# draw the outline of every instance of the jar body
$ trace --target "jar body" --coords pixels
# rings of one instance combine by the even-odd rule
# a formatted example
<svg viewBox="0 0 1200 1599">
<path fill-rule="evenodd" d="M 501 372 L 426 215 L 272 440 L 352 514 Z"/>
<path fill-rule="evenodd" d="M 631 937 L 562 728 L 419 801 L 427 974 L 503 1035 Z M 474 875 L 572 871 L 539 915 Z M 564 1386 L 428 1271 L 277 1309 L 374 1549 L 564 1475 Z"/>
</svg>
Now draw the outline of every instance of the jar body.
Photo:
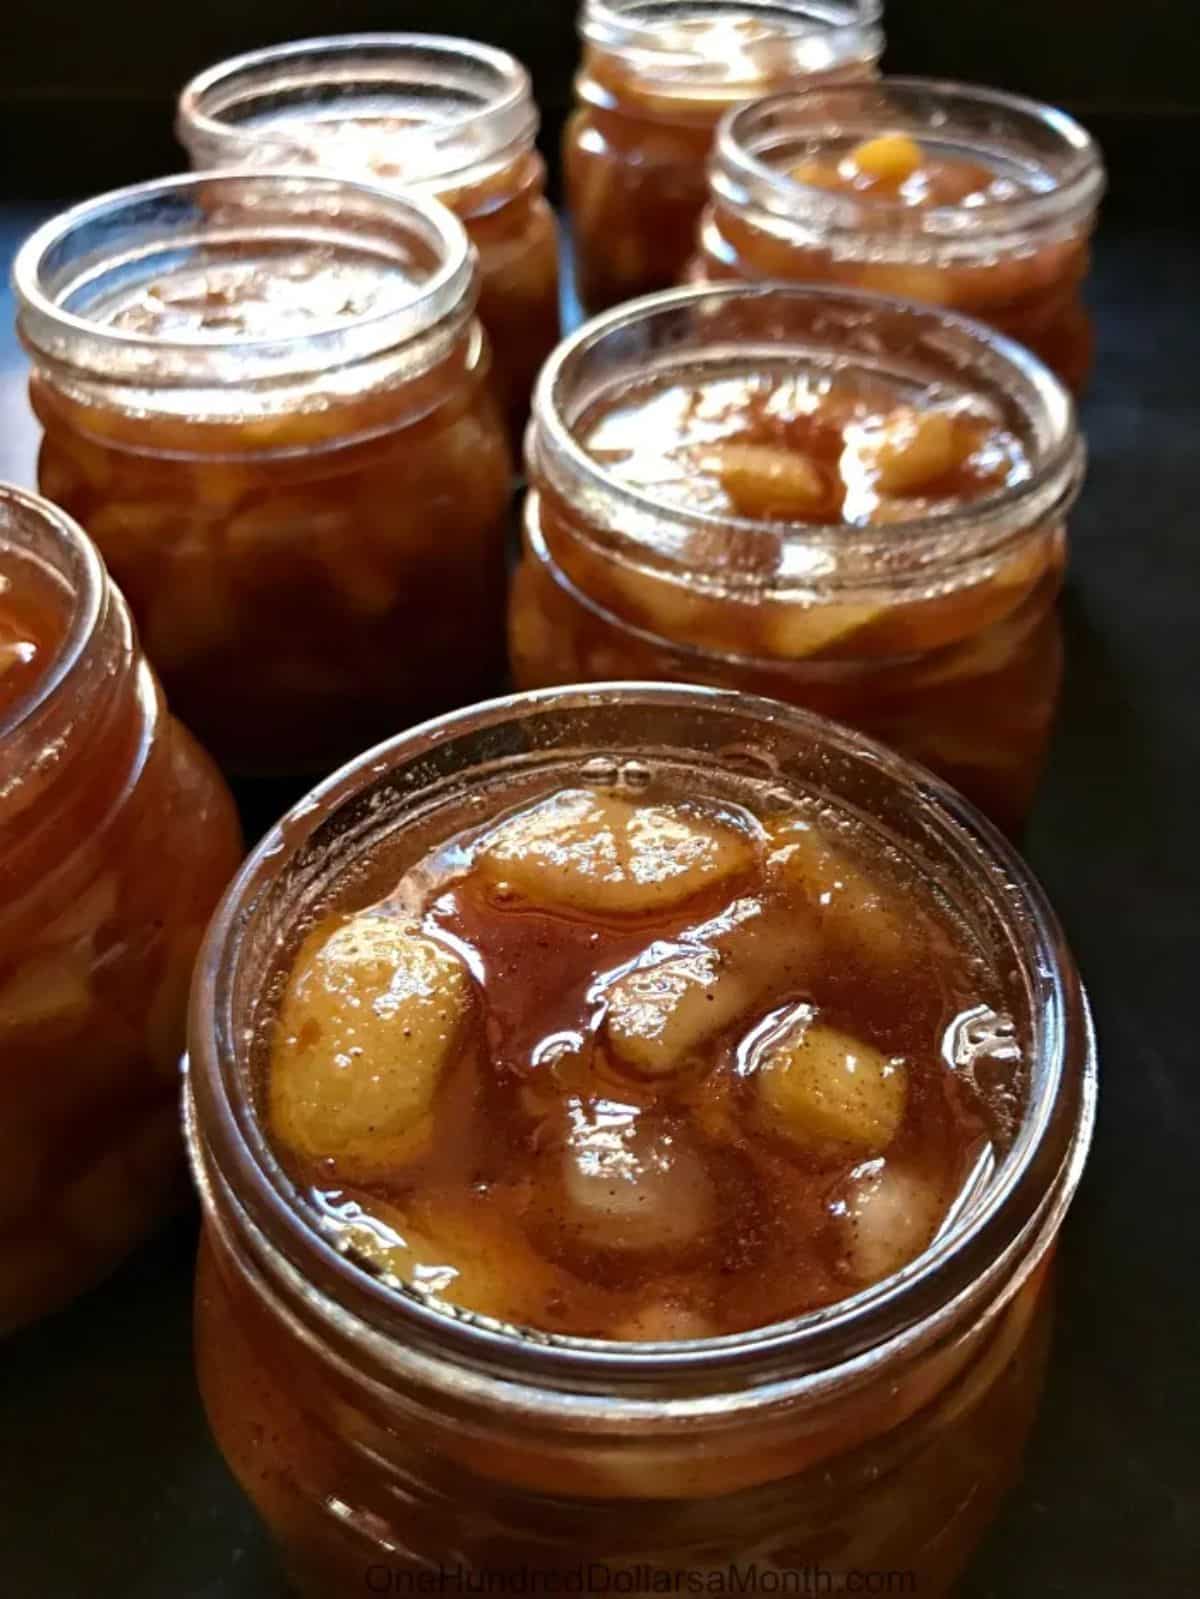
<svg viewBox="0 0 1200 1599">
<path fill-rule="evenodd" d="M 1084 385 L 1091 363 L 1095 335 L 1082 297 L 1104 174 L 1099 153 L 1083 127 L 1048 107 L 997 92 L 917 79 L 883 79 L 874 84 L 778 96 L 741 109 L 721 130 L 695 257 L 687 275 L 692 281 L 783 280 L 874 291 L 976 317 L 1027 347 L 1076 392 Z M 845 163 L 855 149 L 884 134 L 915 141 L 923 163 L 908 182 L 947 183 L 952 194 L 974 183 L 978 191 L 963 202 L 934 198 L 925 205 L 900 204 L 892 190 L 862 192 Z"/>
<path fill-rule="evenodd" d="M 837 1445 L 837 1407 L 823 1417 L 821 1442 L 790 1440 L 799 1458 L 810 1450 L 812 1463 L 793 1472 L 783 1443 L 771 1479 L 740 1483 L 751 1453 L 762 1473 L 762 1433 L 730 1437 L 725 1458 L 707 1451 L 671 1468 L 634 1444 L 610 1467 L 581 1435 L 570 1451 L 539 1459 L 537 1438 L 492 1437 L 373 1411 L 312 1348 L 293 1337 L 210 1227 L 202 1244 L 197 1287 L 196 1348 L 201 1389 L 211 1426 L 229 1465 L 269 1527 L 297 1590 L 313 1599 L 392 1589 L 399 1572 L 442 1569 L 474 1574 L 526 1571 L 565 1581 L 583 1571 L 583 1592 L 602 1591 L 611 1574 L 647 1569 L 687 1573 L 699 1582 L 753 1561 L 761 1572 L 825 1572 L 834 1584 L 854 1572 L 904 1572 L 909 1592 L 947 1594 L 1013 1480 L 1040 1396 L 1050 1329 L 1051 1297 L 1047 1272 L 1039 1269 L 1005 1311 L 940 1373 L 931 1366 L 911 1374 L 911 1390 L 882 1383 L 856 1401 L 877 1418 L 863 1438 L 861 1419 L 844 1418 L 854 1443 Z M 897 1405 L 902 1419 L 874 1431 Z"/>
<path fill-rule="evenodd" d="M 881 48 L 874 6 L 812 7 L 784 4 L 761 8 L 753 24 L 739 7 L 712 0 L 698 7 L 657 7 L 655 24 L 639 27 L 637 3 L 583 13 L 584 59 L 576 83 L 577 105 L 564 134 L 563 171 L 573 228 L 576 287 L 587 314 L 679 282 L 694 251 L 698 224 L 707 196 L 707 165 L 719 121 L 734 105 L 780 89 L 871 77 Z M 737 29 L 759 30 L 746 36 L 744 63 L 737 48 Z M 625 27 L 617 20 L 622 10 L 631 14 Z M 791 29 L 808 29 L 798 44 Z M 706 45 L 702 30 L 714 30 Z"/>
<path fill-rule="evenodd" d="M 52 695 L 0 736 L 0 1299 L 0 1332 L 22 1325 L 58 1307 L 105 1275 L 183 1196 L 178 1079 L 190 977 L 204 927 L 241 855 L 240 831 L 231 797 L 210 759 L 167 711 L 156 681 L 133 641 L 127 610 L 96 566 L 101 619 Z"/>
<path fill-rule="evenodd" d="M 973 588 L 923 604 L 896 601 L 864 631 L 862 644 L 821 650 L 821 612 L 781 601 L 766 605 L 710 596 L 684 582 L 674 584 L 637 571 L 591 544 L 548 497 L 531 491 L 526 507 L 523 552 L 510 597 L 510 667 L 518 689 L 614 679 L 693 682 L 743 690 L 802 706 L 869 734 L 940 774 L 1008 832 L 1018 831 L 1032 802 L 1054 722 L 1062 673 L 1061 629 L 1056 609 L 1067 545 L 1062 525 L 1034 528 L 1009 563 Z M 814 621 L 816 648 L 808 657 L 802 651 Z"/>
<path fill-rule="evenodd" d="M 1082 294 L 1090 257 L 1090 224 L 1074 237 L 1039 249 L 1022 249 L 986 265 L 939 264 L 935 258 L 916 265 L 903 260 L 860 260 L 834 249 L 789 238 L 787 229 L 752 220 L 719 200 L 707 207 L 700 228 L 700 250 L 687 275 L 690 281 L 779 280 L 863 289 L 937 306 L 977 318 L 1027 347 L 1077 393 L 1083 387 L 1092 364 L 1095 331 Z"/>
<path fill-rule="evenodd" d="M 361 403 L 213 427 L 183 419 L 155 419 L 72 398 L 45 370 L 32 380 L 33 404 L 44 426 L 38 485 L 89 531 L 131 604 L 148 654 L 163 677 L 172 704 L 226 767 L 246 772 L 300 771 L 328 765 L 434 709 L 467 700 L 491 682 L 502 662 L 503 565 L 512 471 L 506 438 L 487 380 L 487 357 L 476 328 L 437 373 Z"/>
<path fill-rule="evenodd" d="M 545 164 L 532 148 L 500 171 L 479 182 L 434 192 L 461 220 L 479 255 L 479 316 L 491 342 L 494 360 L 493 380 L 508 427 L 513 449 L 518 452 L 537 372 L 559 339 L 558 228 L 545 194 Z"/>
</svg>

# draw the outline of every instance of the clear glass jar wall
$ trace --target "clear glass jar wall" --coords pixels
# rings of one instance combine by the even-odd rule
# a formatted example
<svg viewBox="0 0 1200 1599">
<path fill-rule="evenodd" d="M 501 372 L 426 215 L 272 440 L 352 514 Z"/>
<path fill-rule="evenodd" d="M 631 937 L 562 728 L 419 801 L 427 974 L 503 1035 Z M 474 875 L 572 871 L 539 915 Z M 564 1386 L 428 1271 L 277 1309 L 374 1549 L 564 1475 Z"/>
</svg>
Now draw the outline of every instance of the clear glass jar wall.
<svg viewBox="0 0 1200 1599">
<path fill-rule="evenodd" d="M 545 168 L 535 146 L 539 118 L 526 68 L 504 52 L 473 41 L 417 33 L 336 36 L 295 42 L 227 60 L 198 75 L 182 90 L 177 119 L 178 134 L 196 168 L 247 166 L 319 170 L 434 196 L 460 217 L 480 256 L 479 314 L 493 346 L 496 384 L 517 445 L 537 370 L 559 337 L 557 229 L 545 196 Z"/>
<path fill-rule="evenodd" d="M 771 695 L 854 725 L 940 772 L 1010 831 L 1019 826 L 1032 800 L 1053 722 L 1062 666 L 1056 602 L 1066 555 L 1065 517 L 1082 477 L 1083 453 L 1069 397 L 1049 372 L 1011 343 L 957 317 L 851 291 L 779 285 L 728 285 L 677 290 L 617 309 L 567 339 L 543 372 L 529 438 L 524 554 L 510 602 L 510 660 L 520 689 L 617 677 L 711 683 Z M 934 408 L 978 407 L 1020 443 L 1026 464 L 1011 482 L 967 502 L 900 497 L 873 524 L 749 518 L 722 505 L 687 504 L 648 483 L 633 482 L 585 443 L 597 416 L 639 394 L 724 383 L 778 383 L 818 418 L 845 382 L 883 383 L 892 399 Z M 679 423 L 647 409 L 635 425 L 638 447 Z M 841 422 L 820 447 L 843 450 Z M 690 484 L 705 461 L 693 452 L 685 463 Z"/>
<path fill-rule="evenodd" d="M 64 513 L 30 493 L 0 485 L 0 1332 L 54 1310 L 108 1272 L 183 1196 L 178 1082 L 188 986 L 203 928 L 242 853 L 232 800 L 207 756 L 167 711 L 157 683 L 138 647 L 128 610 L 89 542 Z"/>
<path fill-rule="evenodd" d="M 500 700 L 423 727 L 336 774 L 264 841 L 231 890 L 209 933 L 191 1014 L 190 1140 L 206 1218 L 197 1305 L 197 1349 L 203 1394 L 220 1447 L 277 1539 L 300 1591 L 324 1595 L 429 1569 L 564 1575 L 596 1561 L 623 1573 L 648 1566 L 702 1575 L 751 1558 L 769 1570 L 910 1571 L 921 1594 L 947 1593 L 1013 1475 L 1036 1405 L 1048 1326 L 1050 1254 L 1085 1155 L 1093 1115 L 1094 1063 L 1085 1003 L 1063 937 L 1028 870 L 957 796 L 856 735 L 779 705 L 705 689 L 611 684 Z M 758 784 L 781 804 L 803 791 L 850 811 L 933 879 L 1004 977 L 1025 1066 L 1018 1113 L 928 1249 L 903 1272 L 818 1313 L 733 1338 L 639 1345 L 538 1335 L 442 1308 L 366 1273 L 330 1242 L 310 1201 L 281 1168 L 263 1124 L 259 1050 L 279 988 L 279 968 L 324 908 L 365 904 L 466 813 L 475 826 L 504 808 L 514 782 L 554 789 L 637 766 L 706 793 L 714 773 Z M 978 1042 L 981 1074 L 993 1048 L 1011 1055 L 1013 1032 Z"/>
<path fill-rule="evenodd" d="M 93 200 L 46 223 L 22 248 L 15 267 L 20 332 L 33 361 L 32 401 L 44 427 L 38 484 L 92 535 L 131 605 L 146 649 L 180 714 L 228 768 L 251 772 L 319 770 L 435 709 L 461 703 L 491 686 L 503 660 L 504 556 L 511 478 L 510 454 L 488 380 L 489 352 L 474 313 L 478 278 L 462 226 L 438 203 L 320 176 L 252 172 L 167 179 Z"/>
</svg>

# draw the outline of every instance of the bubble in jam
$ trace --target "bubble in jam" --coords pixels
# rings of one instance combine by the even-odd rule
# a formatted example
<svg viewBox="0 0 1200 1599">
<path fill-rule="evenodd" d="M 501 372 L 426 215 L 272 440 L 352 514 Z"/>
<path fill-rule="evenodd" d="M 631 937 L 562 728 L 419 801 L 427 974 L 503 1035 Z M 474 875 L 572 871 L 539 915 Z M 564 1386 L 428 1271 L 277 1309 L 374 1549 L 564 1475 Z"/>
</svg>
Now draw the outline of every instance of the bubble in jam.
<svg viewBox="0 0 1200 1599">
<path fill-rule="evenodd" d="M 330 911 L 308 929 L 282 978 L 279 1002 L 263 1035 L 264 1105 L 271 1138 L 318 1224 L 364 1271 L 439 1308 L 552 1334 L 630 1341 L 712 1338 L 781 1322 L 842 1300 L 901 1270 L 927 1250 L 990 1146 L 1001 1142 L 1024 1077 L 1021 1028 L 1006 1010 L 1006 977 L 922 872 L 880 834 L 801 793 L 783 809 L 777 785 L 733 776 L 708 791 L 642 765 L 630 786 L 616 763 L 585 767 L 587 784 L 497 793 L 467 827 L 443 820 L 401 859 L 373 864 L 374 903 Z M 1003 1045 L 988 1073 L 964 1070 L 944 1041 L 984 1014 Z"/>
</svg>

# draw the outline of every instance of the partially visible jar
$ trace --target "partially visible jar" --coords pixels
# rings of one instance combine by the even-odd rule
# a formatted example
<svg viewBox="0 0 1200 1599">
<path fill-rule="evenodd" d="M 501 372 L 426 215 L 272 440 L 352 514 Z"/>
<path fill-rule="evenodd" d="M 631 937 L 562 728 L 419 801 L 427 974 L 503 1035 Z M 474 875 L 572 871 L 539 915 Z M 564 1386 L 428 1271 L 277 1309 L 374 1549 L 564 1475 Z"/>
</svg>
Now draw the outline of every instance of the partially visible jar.
<svg viewBox="0 0 1200 1599">
<path fill-rule="evenodd" d="M 56 507 L 22 490 L 0 484 L 0 1333 L 54 1310 L 101 1278 L 157 1224 L 183 1193 L 178 1091 L 188 986 L 203 928 L 241 857 L 241 838 L 231 799 L 211 761 L 167 711 L 160 689 L 137 644 L 128 608 L 81 530 Z"/>
<path fill-rule="evenodd" d="M 475 41 L 415 33 L 331 36 L 276 46 L 227 60 L 199 74 L 182 90 L 176 128 L 195 168 L 242 166 L 319 170 L 433 196 L 459 216 L 480 256 L 479 314 L 496 355 L 494 379 L 518 446 L 536 373 L 559 337 L 557 232 L 545 195 L 545 166 L 534 145 L 540 120 L 526 69 L 509 54 Z"/>
<path fill-rule="evenodd" d="M 799 704 L 861 729 L 942 774 L 1008 831 L 1018 831 L 1033 799 L 1053 723 L 1061 678 L 1061 639 L 1056 607 L 1066 556 L 1065 518 L 1081 482 L 1084 455 L 1070 398 L 1051 373 L 1011 342 L 963 318 L 853 291 L 770 284 L 688 288 L 653 296 L 598 318 L 562 344 L 542 374 L 529 436 L 523 555 L 510 602 L 510 663 L 519 689 L 609 679 L 670 680 L 733 687 Z M 775 374 L 791 383 L 810 373 L 816 385 L 850 373 L 894 385 L 898 395 L 927 391 L 984 403 L 1022 441 L 1028 475 L 986 498 L 940 508 L 897 498 L 886 523 L 867 525 L 758 520 L 681 505 L 653 487 L 628 482 L 584 445 L 595 416 L 642 385 Z"/>
<path fill-rule="evenodd" d="M 1099 151 L 1087 131 L 1060 110 L 998 91 L 931 80 L 898 78 L 771 97 L 732 112 L 719 131 L 712 166 L 710 203 L 703 220 L 693 278 L 783 279 L 870 289 L 976 316 L 1029 347 L 1073 389 L 1081 389 L 1091 364 L 1094 331 L 1081 295 L 1105 176 Z M 906 151 L 922 161 L 897 195 L 896 184 L 906 173 L 885 169 Z M 864 149 L 886 181 L 876 184 L 853 166 L 855 149 Z"/>
<path fill-rule="evenodd" d="M 488 384 L 489 348 L 474 314 L 478 274 L 462 226 L 440 204 L 319 176 L 250 172 L 174 177 L 94 199 L 48 222 L 25 243 L 14 266 L 21 336 L 33 360 L 31 399 L 44 428 L 38 471 L 41 490 L 83 523 L 133 608 L 145 647 L 179 713 L 227 768 L 253 774 L 321 769 L 435 709 L 463 702 L 490 684 L 503 659 L 504 558 L 512 469 L 504 429 Z"/>
<path fill-rule="evenodd" d="M 564 134 L 564 172 L 572 225 L 578 297 L 588 314 L 679 281 L 695 247 L 697 224 L 707 198 L 706 165 L 720 118 L 732 107 L 776 90 L 812 82 L 870 77 L 882 49 L 881 0 L 584 0 L 578 23 L 585 53 L 576 82 L 577 107 Z"/>
<path fill-rule="evenodd" d="M 1085 1000 L 1058 925 L 1026 867 L 954 794 L 858 736 L 780 704 L 690 687 L 609 684 L 499 700 L 429 724 L 337 773 L 262 842 L 210 926 L 190 1015 L 189 1143 L 206 1219 L 197 1291 L 196 1347 L 201 1390 L 220 1449 L 275 1537 L 299 1593 L 406 1592 L 414 1571 L 524 1580 L 582 1592 L 612 1591 L 657 1571 L 698 1592 L 750 1564 L 785 1592 L 820 1583 L 839 1593 L 892 1572 L 899 1590 L 939 1599 L 957 1578 L 1015 1474 L 1039 1396 L 1051 1314 L 1050 1256 L 1086 1154 L 1094 1112 L 1095 1062 Z M 1002 980 L 1008 1025 L 962 1037 L 952 1059 L 981 1085 L 1020 1082 L 1005 1124 L 932 1244 L 901 1273 L 812 1314 L 732 1337 L 640 1343 L 538 1334 L 446 1307 L 371 1274 L 336 1246 L 337 1230 L 276 1159 L 264 1124 L 262 1067 L 284 964 L 324 909 L 365 904 L 400 869 L 463 825 L 483 827 L 535 781 L 549 792 L 625 771 L 651 781 L 656 768 L 700 795 L 713 781 L 756 784 L 778 806 L 817 792 L 831 818 L 849 810 L 881 848 L 929 873 Z"/>
</svg>

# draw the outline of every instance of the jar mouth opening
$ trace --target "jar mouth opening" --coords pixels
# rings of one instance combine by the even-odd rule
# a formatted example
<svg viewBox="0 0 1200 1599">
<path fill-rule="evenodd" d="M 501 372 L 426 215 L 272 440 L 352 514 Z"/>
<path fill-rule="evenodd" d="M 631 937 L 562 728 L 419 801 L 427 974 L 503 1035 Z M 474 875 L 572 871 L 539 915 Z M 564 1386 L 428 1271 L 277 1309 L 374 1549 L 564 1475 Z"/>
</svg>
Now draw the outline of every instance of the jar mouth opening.
<svg viewBox="0 0 1200 1599">
<path fill-rule="evenodd" d="M 877 53 L 881 41 L 877 33 L 883 10 L 882 0 L 584 0 L 578 24 L 583 40 L 603 50 L 622 50 L 643 53 L 673 72 L 718 72 L 732 82 L 730 40 L 713 23 L 759 23 L 763 29 L 763 39 L 748 43 L 743 50 L 746 82 L 760 75 L 780 37 L 802 42 L 806 39 L 823 41 L 826 49 L 844 37 L 847 45 L 864 45 L 847 54 Z M 823 62 L 827 71 L 837 58 Z"/>
<path fill-rule="evenodd" d="M 976 1281 L 981 1250 L 992 1260 L 1044 1217 L 1048 1192 L 1060 1208 L 1074 1190 L 1090 1127 L 1090 1062 L 1081 1082 L 1070 1071 L 1068 1035 L 1078 1023 L 1077 1000 L 1056 960 L 1062 936 L 1038 883 L 996 831 L 946 785 L 870 740 L 805 712 L 725 690 L 617 683 L 516 694 L 439 718 L 376 747 L 323 782 L 267 835 L 239 872 L 209 927 L 192 991 L 191 1078 L 205 1179 L 208 1158 L 257 1228 L 275 1237 L 290 1264 L 318 1262 L 339 1311 L 400 1346 L 504 1375 L 515 1359 L 534 1362 L 539 1380 L 579 1390 L 627 1378 L 635 1384 L 673 1371 L 706 1382 L 716 1371 L 795 1379 L 826 1371 L 832 1362 L 860 1355 L 952 1302 Z M 386 823 L 388 785 L 404 786 L 436 808 L 438 783 L 461 776 L 464 748 L 489 763 L 544 758 L 558 772 L 562 757 L 594 754 L 593 732 L 633 713 L 650 739 L 680 718 L 698 716 L 706 732 L 743 750 L 747 732 L 770 748 L 790 738 L 808 759 L 881 782 L 891 805 L 909 808 L 944 864 L 984 882 L 1023 970 L 1031 1019 L 1030 1066 L 1022 1124 L 993 1165 L 978 1172 L 935 1242 L 904 1270 L 844 1300 L 788 1321 L 726 1337 L 650 1345 L 568 1337 L 506 1327 L 470 1313 L 452 1314 L 383 1284 L 341 1254 L 302 1210 L 253 1110 L 246 1058 L 247 1025 L 236 1004 L 244 944 L 257 920 L 282 937 L 272 885 L 329 856 L 329 824 L 339 816 L 364 829 L 358 845 Z M 688 745 L 687 756 L 699 766 L 705 753 Z M 638 740 L 627 735 L 620 747 L 626 755 Z"/>
<path fill-rule="evenodd" d="M 713 181 L 715 195 L 783 219 L 805 220 L 821 234 L 888 238 L 931 248 L 935 240 L 972 242 L 978 249 L 996 248 L 996 236 L 1014 237 L 1049 225 L 1089 217 L 1098 205 L 1106 182 L 1098 147 L 1084 127 L 1062 110 L 1018 95 L 954 81 L 911 77 L 886 77 L 874 83 L 817 86 L 770 95 L 732 110 L 723 121 L 717 141 Z M 907 133 L 966 156 L 1020 165 L 1027 188 L 1009 198 L 968 205 L 913 206 L 867 194 L 845 193 L 800 181 L 781 168 L 782 159 L 795 161 L 837 141 L 866 139 L 885 132 Z"/>
<path fill-rule="evenodd" d="M 205 164 L 253 164 L 259 156 L 273 165 L 290 158 L 304 159 L 310 167 L 327 166 L 320 140 L 310 138 L 312 126 L 334 127 L 356 118 L 403 117 L 404 183 L 449 178 L 534 140 L 540 123 L 528 73 L 518 60 L 503 50 L 472 40 L 434 34 L 383 32 L 322 36 L 269 47 L 223 60 L 196 75 L 181 92 L 175 129 L 194 159 Z"/>
<path fill-rule="evenodd" d="M 0 548 L 7 544 L 46 566 L 69 584 L 71 599 L 66 628 L 55 649 L 47 669 L 37 677 L 26 693 L 0 713 L 0 743 L 34 725 L 76 672 L 98 632 L 104 615 L 107 574 L 95 547 L 74 520 L 47 499 L 11 484 L 0 482 Z"/>
<path fill-rule="evenodd" d="M 329 176 L 243 169 L 178 175 L 113 191 L 68 209 L 39 227 L 18 250 L 13 270 L 20 333 L 35 354 L 98 377 L 118 381 L 149 378 L 172 385 L 294 378 L 398 350 L 473 307 L 474 254 L 460 223 L 437 201 Z M 145 331 L 113 324 L 96 313 L 177 273 L 188 272 L 203 293 L 211 272 L 254 273 L 253 251 L 268 251 L 276 269 L 281 256 L 303 273 L 305 263 L 361 272 L 361 283 L 375 285 L 361 310 L 349 291 L 342 306 L 325 318 L 302 314 L 278 331 L 231 332 L 217 324 L 212 331 Z"/>
<path fill-rule="evenodd" d="M 586 525 L 613 536 L 623 549 L 669 562 L 678 545 L 726 551 L 735 539 L 749 549 L 774 552 L 774 570 L 835 572 L 855 584 L 886 571 L 889 581 L 946 560 L 948 538 L 955 537 L 954 560 L 984 555 L 1069 502 L 1080 475 L 1081 451 L 1071 398 L 1057 378 L 1030 352 L 989 327 L 955 314 L 864 291 L 772 282 L 705 285 L 669 290 L 621 305 L 583 325 L 556 348 L 539 375 L 527 445 L 530 471 L 581 510 Z M 870 347 L 872 329 L 894 328 L 897 337 L 923 344 L 947 362 L 947 374 L 969 367 L 985 371 L 998 394 L 1016 393 L 1032 470 L 1019 481 L 951 508 L 885 525 L 762 520 L 681 506 L 631 484 L 596 460 L 578 439 L 579 422 L 598 398 L 622 391 L 618 377 L 608 374 L 581 397 L 576 390 L 589 382 L 588 363 L 610 349 L 628 360 L 628 378 L 646 374 L 646 358 L 634 341 L 661 333 L 663 349 L 650 355 L 652 377 L 663 377 L 701 365 L 706 322 L 715 326 L 710 347 L 723 359 L 742 350 L 778 364 L 781 339 L 753 335 L 721 341 L 717 318 L 731 310 L 812 318 L 791 335 L 796 351 L 836 372 L 840 362 L 887 370 L 885 352 Z M 721 573 L 729 584 L 758 585 L 757 573 L 737 573 L 724 558 Z"/>
</svg>

